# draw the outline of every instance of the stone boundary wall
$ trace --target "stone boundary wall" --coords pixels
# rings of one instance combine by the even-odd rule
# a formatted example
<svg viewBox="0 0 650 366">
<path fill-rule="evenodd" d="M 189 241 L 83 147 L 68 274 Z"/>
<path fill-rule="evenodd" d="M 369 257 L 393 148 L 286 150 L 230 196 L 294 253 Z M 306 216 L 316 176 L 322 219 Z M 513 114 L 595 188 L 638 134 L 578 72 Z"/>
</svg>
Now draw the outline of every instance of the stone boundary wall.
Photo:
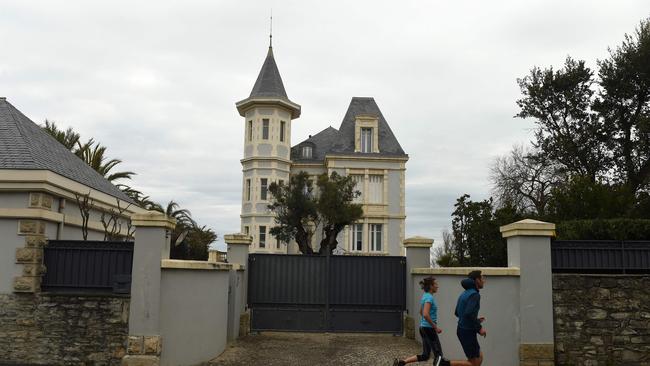
<svg viewBox="0 0 650 366">
<path fill-rule="evenodd" d="M 595 366 L 618 365 L 650 365 L 650 276 L 628 275 L 553 274 L 553 285 L 555 353 L 557 365 L 584 365 Z"/>
<path fill-rule="evenodd" d="M 125 348 L 128 334 L 129 297 L 120 296 L 41 294 L 0 294 L 0 364 L 65 365 L 118 365 L 126 352 Z"/>
</svg>

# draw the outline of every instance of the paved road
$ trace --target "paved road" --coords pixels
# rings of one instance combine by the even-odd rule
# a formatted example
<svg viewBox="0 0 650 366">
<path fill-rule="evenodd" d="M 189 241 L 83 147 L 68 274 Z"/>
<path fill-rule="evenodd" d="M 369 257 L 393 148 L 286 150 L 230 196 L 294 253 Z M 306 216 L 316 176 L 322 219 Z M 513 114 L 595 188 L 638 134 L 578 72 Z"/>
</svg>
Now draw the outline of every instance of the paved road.
<svg viewBox="0 0 650 366">
<path fill-rule="evenodd" d="M 390 366 L 395 357 L 403 357 L 421 352 L 421 346 L 413 340 L 395 336 L 375 334 L 300 333 L 265 332 L 260 334 L 247 336 L 229 345 L 223 354 L 211 361 L 208 365 L 215 366 L 252 366 L 256 365 L 273 366 L 295 365 L 314 366 L 322 366 L 349 365 L 354 366 L 369 365 Z"/>
</svg>

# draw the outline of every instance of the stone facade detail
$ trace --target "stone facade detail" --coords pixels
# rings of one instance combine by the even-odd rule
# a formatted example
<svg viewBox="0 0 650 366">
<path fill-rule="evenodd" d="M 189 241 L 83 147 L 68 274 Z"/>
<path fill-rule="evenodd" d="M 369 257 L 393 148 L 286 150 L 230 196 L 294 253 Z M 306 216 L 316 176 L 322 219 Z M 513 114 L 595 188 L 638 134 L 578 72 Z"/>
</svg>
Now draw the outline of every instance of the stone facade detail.
<svg viewBox="0 0 650 366">
<path fill-rule="evenodd" d="M 19 235 L 45 235 L 45 229 L 46 223 L 42 220 L 19 220 Z"/>
<path fill-rule="evenodd" d="M 53 199 L 51 195 L 43 193 L 38 193 L 32 192 L 34 193 L 30 193 L 29 200 L 29 208 L 39 208 L 49 210 L 53 209 L 52 208 Z"/>
<path fill-rule="evenodd" d="M 144 336 L 140 335 L 129 335 L 127 345 L 127 355 L 123 357 L 121 365 L 124 366 L 156 366 L 160 364 L 160 356 L 162 348 L 162 340 L 160 335 L 148 335 Z"/>
<path fill-rule="evenodd" d="M 562 275 L 554 274 L 553 279 L 554 323 L 557 365 L 586 365 L 595 366 L 622 365 L 637 366 L 650 364 L 650 285 L 650 275 Z"/>
<path fill-rule="evenodd" d="M 38 293 L 36 294 L 0 294 L 0 364 L 87 365 L 120 365 L 120 360 L 124 356 L 128 330 L 129 298 L 114 296 L 72 296 Z"/>
<path fill-rule="evenodd" d="M 42 277 L 45 273 L 46 269 L 43 265 L 43 249 L 47 242 L 47 238 L 45 235 L 45 221 L 39 220 L 19 220 L 19 234 L 24 236 L 25 240 L 24 247 L 16 248 L 15 261 L 18 264 L 23 265 L 22 276 L 14 277 L 14 292 L 28 292 L 32 293 L 40 291 Z M 30 206 L 36 200 L 38 204 L 41 204 L 43 195 L 31 193 L 30 198 Z"/>
<path fill-rule="evenodd" d="M 249 334 L 250 326 L 250 314 L 247 310 L 246 312 L 243 312 L 240 316 L 239 337 L 243 337 L 248 335 Z"/>
<path fill-rule="evenodd" d="M 535 344 L 529 343 L 527 344 L 520 344 L 519 352 L 520 358 L 520 366 L 554 366 L 554 344 Z"/>
<path fill-rule="evenodd" d="M 404 319 L 404 336 L 409 339 L 415 339 L 415 319 L 409 316 L 405 316 Z"/>
</svg>

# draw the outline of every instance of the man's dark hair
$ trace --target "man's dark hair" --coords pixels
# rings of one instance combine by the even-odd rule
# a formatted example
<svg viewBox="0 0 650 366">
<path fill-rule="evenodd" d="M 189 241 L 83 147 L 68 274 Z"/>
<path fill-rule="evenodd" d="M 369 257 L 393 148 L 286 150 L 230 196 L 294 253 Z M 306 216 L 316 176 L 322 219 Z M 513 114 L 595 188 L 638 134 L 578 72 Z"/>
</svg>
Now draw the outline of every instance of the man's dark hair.
<svg viewBox="0 0 650 366">
<path fill-rule="evenodd" d="M 478 270 L 473 270 L 475 271 L 471 271 L 468 275 L 468 278 L 470 278 L 474 280 L 481 278 L 482 274 L 482 271 Z"/>
</svg>

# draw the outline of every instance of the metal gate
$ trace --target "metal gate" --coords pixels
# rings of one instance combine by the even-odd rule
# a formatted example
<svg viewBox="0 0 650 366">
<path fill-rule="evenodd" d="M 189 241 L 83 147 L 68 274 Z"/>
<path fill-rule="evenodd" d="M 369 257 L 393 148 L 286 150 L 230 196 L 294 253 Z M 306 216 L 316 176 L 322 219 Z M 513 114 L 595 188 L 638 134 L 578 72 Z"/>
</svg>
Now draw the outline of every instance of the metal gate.
<svg viewBox="0 0 650 366">
<path fill-rule="evenodd" d="M 380 332 L 401 334 L 403 329 L 403 314 L 406 298 L 406 261 L 405 257 L 371 256 L 317 256 L 295 255 L 250 254 L 248 265 L 248 305 L 251 311 L 251 331 L 275 330 L 279 331 Z"/>
</svg>

